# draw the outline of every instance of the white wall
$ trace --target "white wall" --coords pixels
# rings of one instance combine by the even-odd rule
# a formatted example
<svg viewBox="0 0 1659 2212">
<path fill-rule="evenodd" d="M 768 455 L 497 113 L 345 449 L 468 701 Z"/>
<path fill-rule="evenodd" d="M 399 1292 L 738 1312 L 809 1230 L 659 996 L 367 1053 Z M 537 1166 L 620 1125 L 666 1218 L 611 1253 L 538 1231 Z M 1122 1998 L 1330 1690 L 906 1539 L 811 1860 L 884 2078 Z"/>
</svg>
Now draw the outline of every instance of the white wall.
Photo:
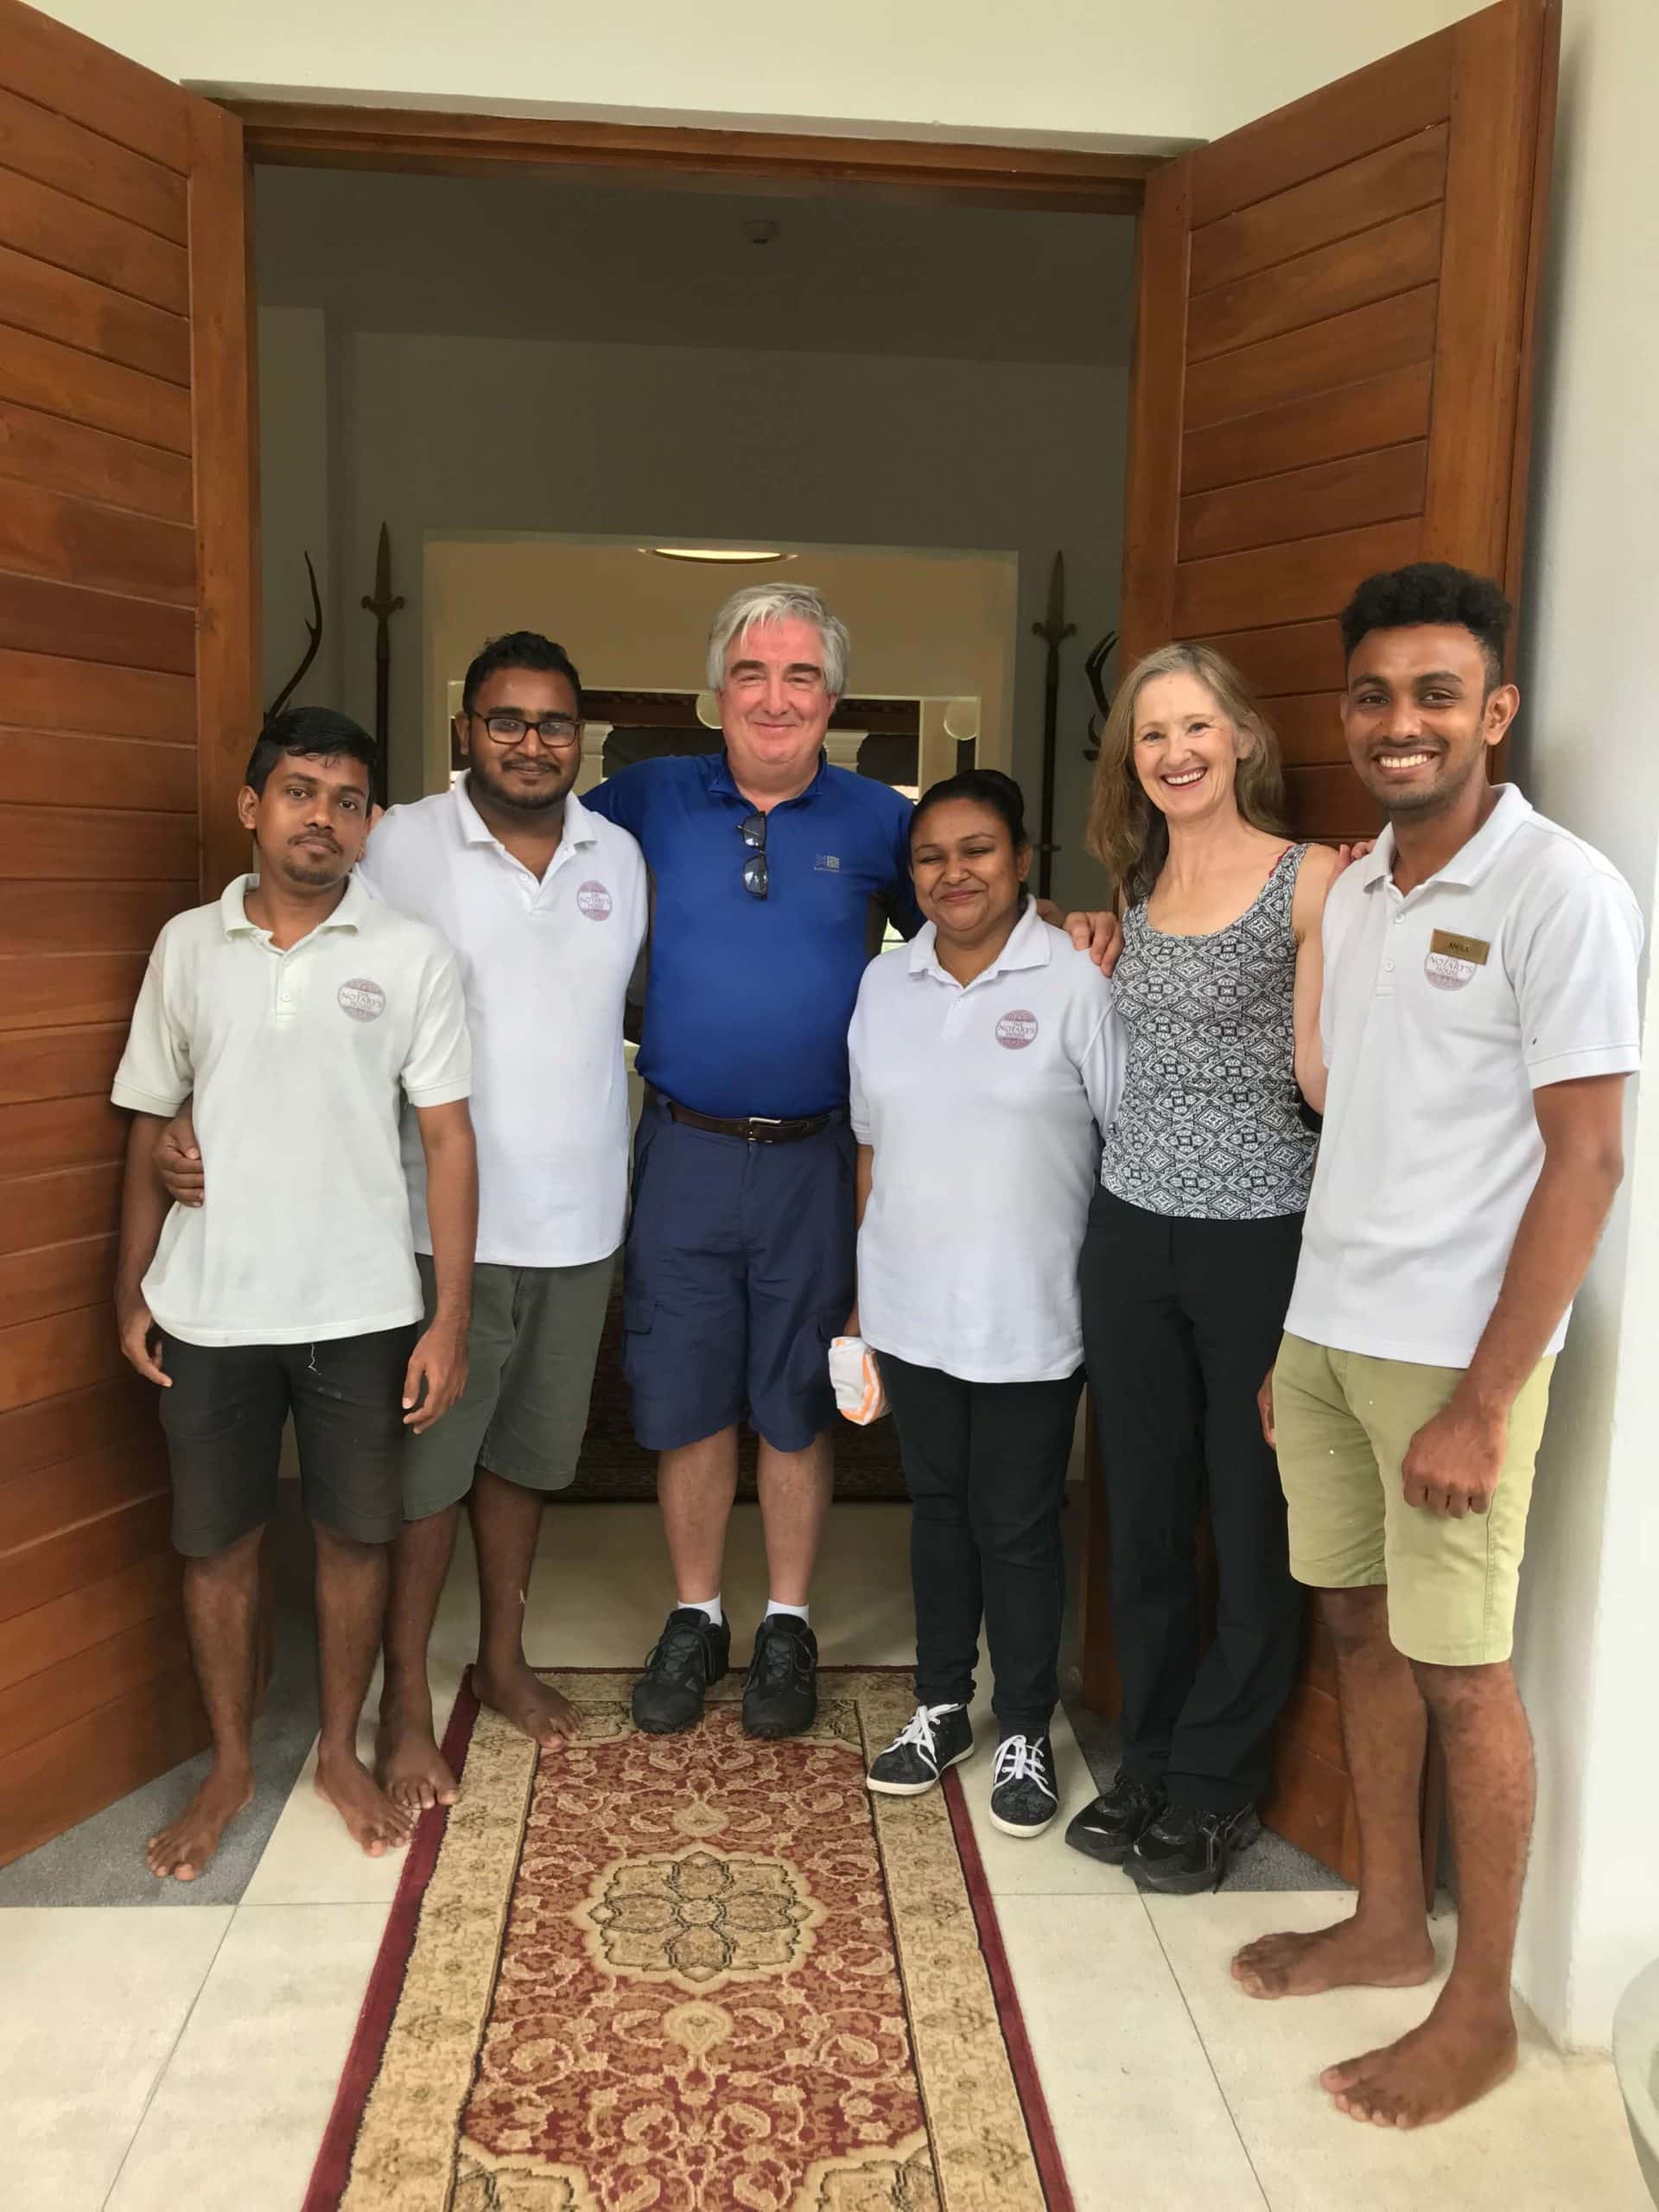
<svg viewBox="0 0 1659 2212">
<path fill-rule="evenodd" d="M 330 337 L 333 492 L 339 537 L 334 610 L 342 703 L 362 720 L 372 715 L 372 624 L 357 603 L 372 582 L 378 525 L 391 525 L 396 588 L 410 603 L 392 622 L 393 794 L 418 793 L 423 697 L 421 550 L 424 536 L 481 531 L 632 537 L 639 543 L 716 541 L 998 551 L 1019 556 L 1014 765 L 1036 806 L 1045 658 L 1030 629 L 1043 613 L 1052 553 L 1065 551 L 1070 612 L 1082 635 L 1068 647 L 1057 777 L 1058 895 L 1080 899 L 1102 880 L 1079 843 L 1090 770 L 1082 755 L 1090 706 L 1081 651 L 1116 620 L 1127 394 L 1124 372 L 1029 364 L 460 339 L 347 332 Z M 853 686 L 878 679 L 861 665 L 854 636 Z M 694 664 L 668 680 L 693 686 L 701 679 Z M 559 632 L 559 610 L 546 608 L 541 626 Z M 710 613 L 728 587 L 709 580 Z M 267 476 L 283 462 L 267 446 Z"/>
</svg>

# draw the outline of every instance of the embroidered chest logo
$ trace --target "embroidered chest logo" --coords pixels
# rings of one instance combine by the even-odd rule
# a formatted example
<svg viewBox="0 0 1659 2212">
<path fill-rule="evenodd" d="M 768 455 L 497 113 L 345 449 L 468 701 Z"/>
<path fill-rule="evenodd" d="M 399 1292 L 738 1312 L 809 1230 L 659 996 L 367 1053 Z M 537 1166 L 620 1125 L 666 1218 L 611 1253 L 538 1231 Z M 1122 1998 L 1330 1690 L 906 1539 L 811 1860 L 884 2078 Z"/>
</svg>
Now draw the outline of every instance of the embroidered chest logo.
<svg viewBox="0 0 1659 2212">
<path fill-rule="evenodd" d="M 373 1021 L 385 1012 L 387 1001 L 384 989 L 372 979 L 354 978 L 343 982 L 339 988 L 338 1001 L 344 1012 L 354 1020 L 365 1023 Z"/>
<path fill-rule="evenodd" d="M 815 856 L 814 868 L 817 872 L 836 874 L 840 873 L 842 863 L 839 855 L 833 854 L 821 854 Z"/>
<path fill-rule="evenodd" d="M 1449 991 L 1465 988 L 1488 961 L 1490 951 L 1489 942 L 1438 930 L 1432 933 L 1430 949 L 1425 959 L 1424 973 L 1431 986 Z"/>
<path fill-rule="evenodd" d="M 607 887 L 595 880 L 590 880 L 579 886 L 576 894 L 576 902 L 580 912 L 590 920 L 603 921 L 610 918 L 614 905 Z"/>
<path fill-rule="evenodd" d="M 995 1033 L 998 1044 L 1010 1051 L 1023 1050 L 1034 1040 L 1039 1033 L 1039 1024 L 1036 1015 L 1028 1010 L 1016 1008 L 1007 1013 L 997 1022 Z"/>
</svg>

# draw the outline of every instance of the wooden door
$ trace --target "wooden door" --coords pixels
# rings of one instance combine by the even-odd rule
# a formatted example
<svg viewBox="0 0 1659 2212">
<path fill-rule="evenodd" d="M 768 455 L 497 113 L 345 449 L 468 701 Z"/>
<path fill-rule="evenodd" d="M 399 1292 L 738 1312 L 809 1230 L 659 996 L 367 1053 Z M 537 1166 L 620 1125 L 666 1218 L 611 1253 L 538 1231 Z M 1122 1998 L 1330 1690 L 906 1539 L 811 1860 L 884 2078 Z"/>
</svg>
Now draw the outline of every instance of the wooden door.
<svg viewBox="0 0 1659 2212">
<path fill-rule="evenodd" d="M 12 0 L 0 0 L 0 1864 L 111 1802 L 205 1742 L 180 1613 L 155 1395 L 121 1361 L 109 1301 L 124 1120 L 106 1100 L 148 949 L 165 918 L 219 891 L 241 862 L 231 804 L 255 724 L 250 400 L 242 149 L 235 119 Z"/>
<path fill-rule="evenodd" d="M 1127 507 L 1121 666 L 1172 638 L 1205 639 L 1235 659 L 1260 690 L 1285 748 L 1292 821 L 1300 834 L 1329 839 L 1375 830 L 1377 815 L 1346 764 L 1336 709 L 1344 664 L 1336 613 L 1364 575 L 1417 559 L 1444 558 L 1518 587 L 1529 423 L 1530 330 L 1548 183 L 1559 19 L 1555 0 L 1507 0 L 1172 163 L 1148 180 L 1141 229 Z M 1269 1821 L 1323 1859 L 1354 1872 L 1354 1840 L 1329 1653 L 1311 1624 L 1307 1652 L 1281 1734 Z M 1105 1516 L 1096 1514 L 1088 1580 L 1084 1695 L 1109 1707 L 1112 1679 Z"/>
</svg>

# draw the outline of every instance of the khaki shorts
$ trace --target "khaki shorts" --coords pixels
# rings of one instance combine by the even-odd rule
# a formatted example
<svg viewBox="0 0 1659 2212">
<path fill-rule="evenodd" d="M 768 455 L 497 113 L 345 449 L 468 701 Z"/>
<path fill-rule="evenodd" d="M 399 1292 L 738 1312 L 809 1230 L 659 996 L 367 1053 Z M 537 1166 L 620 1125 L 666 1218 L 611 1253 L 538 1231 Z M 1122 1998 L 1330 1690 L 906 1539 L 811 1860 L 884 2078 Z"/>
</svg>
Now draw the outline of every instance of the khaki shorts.
<svg viewBox="0 0 1659 2212">
<path fill-rule="evenodd" d="M 1380 1358 L 1329 1349 L 1287 1334 L 1274 1372 L 1274 1403 L 1281 1478 L 1287 1503 L 1292 1572 L 1306 1586 L 1335 1589 L 1386 1585 L 1390 1640 L 1405 1656 L 1427 1663 L 1455 1666 L 1495 1663 L 1509 1657 L 1535 1457 L 1544 1426 L 1554 1357 L 1542 1360 L 1524 1385 L 1510 1414 L 1507 1448 L 1496 1492 L 1485 1514 L 1454 1518 L 1406 1504 L 1402 1479 L 1402 1461 L 1415 1432 L 1448 1403 L 1464 1370 Z"/>
<path fill-rule="evenodd" d="M 467 1386 L 455 1405 L 429 1431 L 409 1438 L 404 1465 L 404 1512 L 407 1522 L 426 1518 L 467 1496 L 479 1465 L 529 1490 L 550 1491 L 567 1487 L 574 1478 L 587 1425 L 595 1363 L 615 1269 L 614 1256 L 568 1268 L 534 1268 L 480 1263 L 474 1271 Z M 435 1280 L 430 1256 L 416 1254 L 428 1319 L 435 1308 Z"/>
</svg>

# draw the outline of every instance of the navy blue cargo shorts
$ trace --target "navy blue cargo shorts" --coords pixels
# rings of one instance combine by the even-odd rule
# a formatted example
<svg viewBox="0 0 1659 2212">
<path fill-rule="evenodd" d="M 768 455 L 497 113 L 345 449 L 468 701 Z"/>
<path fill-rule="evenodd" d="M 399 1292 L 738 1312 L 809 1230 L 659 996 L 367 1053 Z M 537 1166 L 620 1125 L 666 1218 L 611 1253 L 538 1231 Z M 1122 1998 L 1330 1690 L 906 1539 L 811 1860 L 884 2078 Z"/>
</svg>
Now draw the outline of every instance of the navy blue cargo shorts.
<svg viewBox="0 0 1659 2212">
<path fill-rule="evenodd" d="M 835 1401 L 828 1374 L 828 1345 L 844 1328 L 855 1295 L 855 1141 L 843 1112 L 818 1134 L 785 1144 L 759 1143 L 675 1122 L 659 1097 L 649 1095 L 635 1141 L 632 1211 L 626 1257 L 624 1363 L 638 1442 L 658 1452 L 696 1443 L 747 1417 L 765 1441 L 781 1452 L 803 1451 L 835 1421 Z"/>
</svg>

